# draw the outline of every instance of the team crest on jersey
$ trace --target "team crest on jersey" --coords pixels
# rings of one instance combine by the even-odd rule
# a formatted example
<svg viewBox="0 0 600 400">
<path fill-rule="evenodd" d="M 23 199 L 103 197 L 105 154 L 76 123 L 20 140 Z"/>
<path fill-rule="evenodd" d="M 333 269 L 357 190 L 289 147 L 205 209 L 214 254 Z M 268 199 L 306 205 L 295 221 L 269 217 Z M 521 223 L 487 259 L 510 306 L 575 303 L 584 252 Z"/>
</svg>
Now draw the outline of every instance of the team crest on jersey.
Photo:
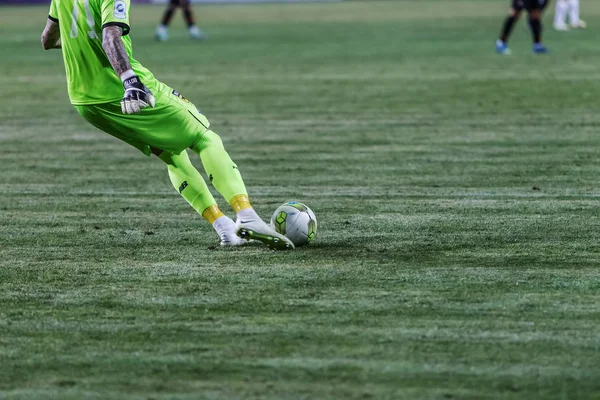
<svg viewBox="0 0 600 400">
<path fill-rule="evenodd" d="M 124 1 L 120 0 L 116 0 L 114 4 L 114 16 L 117 18 L 122 19 L 126 19 L 127 14 L 126 13 L 127 9 L 126 4 Z"/>
<path fill-rule="evenodd" d="M 175 96 L 179 98 L 184 101 L 184 102 L 189 103 L 189 100 L 179 93 L 178 91 L 174 90 L 173 89 L 172 94 Z"/>
</svg>

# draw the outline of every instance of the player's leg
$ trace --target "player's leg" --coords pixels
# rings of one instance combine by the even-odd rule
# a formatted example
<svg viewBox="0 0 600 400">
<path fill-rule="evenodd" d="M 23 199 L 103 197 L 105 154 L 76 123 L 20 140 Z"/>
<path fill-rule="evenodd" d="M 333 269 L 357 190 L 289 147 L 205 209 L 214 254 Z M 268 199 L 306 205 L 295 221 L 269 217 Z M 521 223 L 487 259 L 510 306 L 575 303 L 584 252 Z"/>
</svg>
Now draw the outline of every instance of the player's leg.
<svg viewBox="0 0 600 400">
<path fill-rule="evenodd" d="M 179 4 L 179 0 L 170 0 L 169 4 L 163 15 L 160 25 L 156 28 L 155 35 L 155 39 L 159 41 L 166 41 L 168 38 L 168 27 Z"/>
<path fill-rule="evenodd" d="M 200 173 L 191 163 L 186 150 L 184 150 L 179 154 L 153 149 L 153 153 L 157 155 L 167 166 L 170 179 L 174 187 L 187 202 L 204 218 L 211 224 L 221 239 L 221 246 L 233 246 L 242 244 L 243 240 L 236 235 L 237 229 L 235 222 L 222 213 L 212 195 Z"/>
<path fill-rule="evenodd" d="M 206 117 L 199 112 L 196 107 L 176 91 L 166 87 L 155 92 L 156 102 L 156 107 L 152 109 L 143 111 L 148 115 L 141 115 L 142 122 L 136 123 L 135 130 L 145 130 L 144 140 L 149 143 L 163 143 L 152 147 L 168 150 L 176 154 L 186 147 L 191 148 L 201 159 L 207 174 L 215 187 L 237 213 L 238 232 L 243 238 L 259 240 L 275 249 L 288 249 L 295 248 L 290 240 L 274 231 L 259 217 L 250 204 L 245 186 L 239 170 L 226 151 L 221 140 L 218 135 L 209 129 L 210 124 Z M 151 128 L 144 124 L 150 124 Z M 181 147 L 185 141 L 185 146 Z"/>
<path fill-rule="evenodd" d="M 576 28 L 574 29 L 581 28 L 587 27 L 585 21 L 581 20 L 579 13 L 580 12 L 579 5 L 579 0 L 568 0 L 569 16 L 570 23 L 571 27 Z"/>
<path fill-rule="evenodd" d="M 542 24 L 541 20 L 543 7 L 538 6 L 539 4 L 538 0 L 531 0 L 531 5 L 528 9 L 529 16 L 528 20 L 532 35 L 533 47 L 533 52 L 538 54 L 542 54 L 547 53 L 547 49 L 542 43 Z"/>
<path fill-rule="evenodd" d="M 554 22 L 553 25 L 556 30 L 561 31 L 568 31 L 568 26 L 566 23 L 567 14 L 568 8 L 568 4 L 567 0 L 557 0 L 555 10 Z"/>
<path fill-rule="evenodd" d="M 170 179 L 175 188 L 194 209 L 212 224 L 220 238 L 222 245 L 237 245 L 244 242 L 236 236 L 237 228 L 234 222 L 222 214 L 201 175 L 190 162 L 185 148 L 198 140 L 197 135 L 186 135 L 179 131 L 178 137 L 184 137 L 181 141 L 169 141 L 174 147 L 174 151 L 168 151 L 158 150 L 161 143 L 167 143 L 166 139 L 160 135 L 147 133 L 151 129 L 164 130 L 164 127 L 176 126 L 187 119 L 187 111 L 182 117 L 177 115 L 164 106 L 169 103 L 168 98 L 159 90 L 156 94 L 162 106 L 162 117 L 157 118 L 150 112 L 146 115 L 122 115 L 119 102 L 113 103 L 83 106 L 75 106 L 78 112 L 91 124 L 101 130 L 137 148 L 148 156 L 154 154 L 167 164 Z M 152 141 L 153 145 L 147 143 Z"/>
<path fill-rule="evenodd" d="M 522 0 L 513 0 L 512 6 L 507 17 L 505 18 L 500 35 L 496 42 L 496 51 L 500 54 L 506 55 L 510 54 L 510 50 L 507 44 L 515 24 L 518 20 L 522 12 L 523 6 Z"/>
<path fill-rule="evenodd" d="M 294 249 L 293 243 L 283 235 L 277 233 L 263 221 L 255 211 L 250 203 L 247 191 L 241 175 L 237 166 L 231 159 L 224 147 L 221 138 L 214 132 L 208 129 L 203 135 L 202 139 L 192 146 L 192 150 L 199 155 L 211 182 L 217 190 L 233 208 L 237 215 L 238 235 L 243 238 L 259 240 L 274 249 Z"/>
<path fill-rule="evenodd" d="M 183 11 L 183 15 L 189 31 L 190 35 L 192 39 L 201 40 L 205 37 L 202 31 L 198 27 L 195 22 L 195 20 L 192 9 L 191 4 L 189 0 L 181 0 L 180 4 Z"/>
<path fill-rule="evenodd" d="M 145 109 L 139 114 L 126 115 L 122 114 L 119 102 L 86 106 L 75 106 L 79 113 L 89 122 L 100 129 L 134 146 L 148 156 L 152 154 L 152 149 L 162 149 L 180 157 L 172 156 L 166 160 L 174 186 L 179 190 L 183 185 L 186 192 L 186 200 L 193 202 L 199 213 L 205 214 L 206 209 L 201 209 L 212 201 L 208 191 L 201 185 L 201 177 L 193 167 L 189 169 L 189 161 L 186 155 L 180 154 L 188 147 L 201 156 L 203 162 L 215 186 L 232 206 L 236 210 L 238 219 L 237 234 L 241 233 L 244 238 L 260 240 L 275 249 L 286 249 L 294 247 L 292 242 L 272 229 L 260 219 L 249 203 L 247 193 L 241 175 L 225 150 L 219 137 L 209 129 L 209 122 L 194 106 L 177 92 L 160 83 L 152 89 L 156 99 L 156 107 Z M 191 176 L 195 189 L 187 191 L 187 186 L 182 184 Z M 204 192 L 203 198 L 197 196 Z"/>
</svg>

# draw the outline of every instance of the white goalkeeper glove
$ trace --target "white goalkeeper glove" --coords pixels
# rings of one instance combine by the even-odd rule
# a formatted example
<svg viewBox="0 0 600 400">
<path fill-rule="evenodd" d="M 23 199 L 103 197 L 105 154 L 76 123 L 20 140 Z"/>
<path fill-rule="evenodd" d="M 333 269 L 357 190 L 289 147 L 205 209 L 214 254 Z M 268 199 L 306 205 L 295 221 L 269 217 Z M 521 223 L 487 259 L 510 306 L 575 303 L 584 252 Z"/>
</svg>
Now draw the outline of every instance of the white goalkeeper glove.
<svg viewBox="0 0 600 400">
<path fill-rule="evenodd" d="M 138 113 L 142 109 L 149 106 L 153 108 L 155 107 L 155 98 L 151 92 L 141 81 L 138 76 L 134 74 L 132 70 L 129 70 L 121 75 L 125 91 L 123 99 L 121 101 L 121 106 L 123 114 L 131 114 Z"/>
</svg>

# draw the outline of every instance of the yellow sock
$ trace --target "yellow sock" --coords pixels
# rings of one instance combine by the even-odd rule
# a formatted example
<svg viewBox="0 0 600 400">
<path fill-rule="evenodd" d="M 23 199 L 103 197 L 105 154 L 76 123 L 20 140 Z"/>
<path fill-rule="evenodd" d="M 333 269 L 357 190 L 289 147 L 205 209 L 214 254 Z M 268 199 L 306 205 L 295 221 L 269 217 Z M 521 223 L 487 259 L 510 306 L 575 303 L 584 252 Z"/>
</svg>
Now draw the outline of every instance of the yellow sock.
<svg viewBox="0 0 600 400">
<path fill-rule="evenodd" d="M 244 194 L 240 194 L 240 195 L 235 196 L 231 199 L 230 204 L 233 208 L 236 213 L 238 213 L 242 210 L 244 209 L 251 208 L 252 207 L 249 201 L 249 200 L 248 196 Z"/>
<path fill-rule="evenodd" d="M 216 220 L 224 215 L 217 205 L 215 204 L 205 209 L 202 213 L 202 217 L 203 217 L 212 225 Z"/>
</svg>

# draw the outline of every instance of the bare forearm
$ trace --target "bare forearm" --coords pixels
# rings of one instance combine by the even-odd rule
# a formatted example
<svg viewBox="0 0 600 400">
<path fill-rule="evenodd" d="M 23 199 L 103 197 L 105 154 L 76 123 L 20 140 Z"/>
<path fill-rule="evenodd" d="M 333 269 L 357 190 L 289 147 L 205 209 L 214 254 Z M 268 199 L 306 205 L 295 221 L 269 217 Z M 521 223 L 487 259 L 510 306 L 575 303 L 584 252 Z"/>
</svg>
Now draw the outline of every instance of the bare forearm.
<svg viewBox="0 0 600 400">
<path fill-rule="evenodd" d="M 124 45 L 121 39 L 122 35 L 122 28 L 115 26 L 109 26 L 103 29 L 103 48 L 109 61 L 117 75 L 120 76 L 125 72 L 131 69 L 129 58 Z"/>
</svg>

